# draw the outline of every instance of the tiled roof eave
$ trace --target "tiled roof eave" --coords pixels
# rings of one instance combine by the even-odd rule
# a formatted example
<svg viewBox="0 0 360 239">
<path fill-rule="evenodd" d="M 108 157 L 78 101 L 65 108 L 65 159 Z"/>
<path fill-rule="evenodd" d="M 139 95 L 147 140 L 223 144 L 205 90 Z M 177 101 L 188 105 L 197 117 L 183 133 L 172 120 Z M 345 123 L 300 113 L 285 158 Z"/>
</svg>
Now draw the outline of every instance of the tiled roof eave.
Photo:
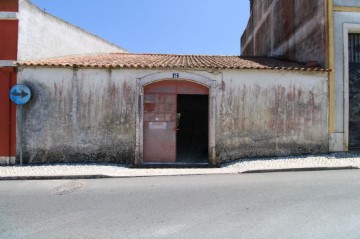
<svg viewBox="0 0 360 239">
<path fill-rule="evenodd" d="M 66 56 L 57 58 L 18 62 L 17 65 L 23 67 L 42 67 L 65 68 L 76 68 L 119 69 L 139 69 L 178 70 L 264 70 L 295 71 L 322 72 L 326 72 L 331 70 L 311 67 L 300 63 L 283 61 L 278 59 L 262 57 L 219 56 L 195 55 L 152 54 L 115 53 L 107 53 L 105 54 L 84 55 L 74 56 Z"/>
<path fill-rule="evenodd" d="M 282 71 L 315 72 L 331 72 L 331 69 L 313 68 L 305 68 L 275 67 L 222 67 L 224 66 L 218 67 L 197 67 L 167 66 L 127 66 L 122 64 L 112 65 L 105 65 L 83 64 L 45 64 L 23 63 L 17 63 L 17 66 L 21 67 L 48 68 L 71 68 L 94 69 L 121 69 L 144 70 L 150 70 L 148 69 L 155 70 L 191 70 L 197 71 L 206 70 L 257 70 Z"/>
</svg>

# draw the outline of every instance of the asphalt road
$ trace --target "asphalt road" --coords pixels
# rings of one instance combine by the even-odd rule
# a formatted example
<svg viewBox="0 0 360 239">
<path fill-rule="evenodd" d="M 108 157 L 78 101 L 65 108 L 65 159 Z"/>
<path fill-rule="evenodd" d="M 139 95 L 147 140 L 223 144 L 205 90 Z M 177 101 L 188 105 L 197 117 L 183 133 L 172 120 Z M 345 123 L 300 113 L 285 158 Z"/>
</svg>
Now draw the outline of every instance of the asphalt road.
<svg viewBox="0 0 360 239">
<path fill-rule="evenodd" d="M 38 239 L 61 238 L 267 238 L 360 238 L 360 170 L 346 170 L 342 171 L 303 172 L 257 174 L 136 178 L 83 180 L 27 181 L 0 181 L 0 238 L 34 238 Z"/>
</svg>

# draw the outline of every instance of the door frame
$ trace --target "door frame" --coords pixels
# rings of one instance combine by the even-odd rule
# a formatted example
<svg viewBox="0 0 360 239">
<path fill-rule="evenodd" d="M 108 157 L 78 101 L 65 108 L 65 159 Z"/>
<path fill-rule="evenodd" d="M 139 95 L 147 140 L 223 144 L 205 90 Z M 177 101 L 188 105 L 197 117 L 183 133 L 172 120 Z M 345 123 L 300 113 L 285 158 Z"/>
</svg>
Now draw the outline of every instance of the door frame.
<svg viewBox="0 0 360 239">
<path fill-rule="evenodd" d="M 144 86 L 153 83 L 168 80 L 188 81 L 203 85 L 209 88 L 209 133 L 208 138 L 209 142 L 208 146 L 209 164 L 213 166 L 217 165 L 215 145 L 216 125 L 217 100 L 217 96 L 216 91 L 217 85 L 216 80 L 214 80 L 204 76 L 186 72 L 162 72 L 148 75 L 141 78 L 137 78 L 136 85 L 136 100 L 135 104 L 136 112 L 136 136 L 135 159 L 134 165 L 143 165 L 143 139 L 144 133 L 143 129 L 144 101 Z"/>
<path fill-rule="evenodd" d="M 343 59 L 344 67 L 343 77 L 344 91 L 344 96 L 343 100 L 344 102 L 343 121 L 344 141 L 344 151 L 348 151 L 349 149 L 349 108 L 350 110 L 349 101 L 349 52 L 348 48 L 349 34 L 353 33 L 357 33 L 360 34 L 360 24 L 352 23 L 344 23 L 343 26 L 343 51 L 344 61 Z"/>
</svg>

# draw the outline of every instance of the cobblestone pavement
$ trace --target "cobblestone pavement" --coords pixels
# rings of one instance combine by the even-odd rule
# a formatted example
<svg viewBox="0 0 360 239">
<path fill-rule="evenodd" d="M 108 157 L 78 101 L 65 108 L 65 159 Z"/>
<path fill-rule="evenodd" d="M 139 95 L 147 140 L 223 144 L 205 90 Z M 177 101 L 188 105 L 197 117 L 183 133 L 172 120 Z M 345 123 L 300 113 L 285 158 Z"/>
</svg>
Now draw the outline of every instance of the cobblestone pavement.
<svg viewBox="0 0 360 239">
<path fill-rule="evenodd" d="M 171 168 L 150 169 L 130 168 L 124 165 L 116 165 L 76 164 L 40 165 L 10 166 L 0 166 L 0 178 L 19 177 L 45 177 L 78 176 L 92 176 L 125 177 L 151 176 L 182 175 L 226 174 L 241 173 L 249 171 L 268 170 L 277 170 L 310 168 L 330 168 L 349 167 L 360 168 L 360 154 L 342 153 L 335 153 L 337 154 L 315 155 L 296 157 L 253 158 L 239 160 L 235 162 L 223 165 L 219 168 Z"/>
</svg>

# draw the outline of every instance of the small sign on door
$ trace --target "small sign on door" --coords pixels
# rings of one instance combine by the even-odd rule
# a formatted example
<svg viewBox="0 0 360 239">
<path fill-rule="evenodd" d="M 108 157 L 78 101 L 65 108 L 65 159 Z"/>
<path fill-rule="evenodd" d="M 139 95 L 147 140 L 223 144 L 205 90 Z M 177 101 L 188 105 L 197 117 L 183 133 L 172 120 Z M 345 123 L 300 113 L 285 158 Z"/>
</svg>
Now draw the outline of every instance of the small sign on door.
<svg viewBox="0 0 360 239">
<path fill-rule="evenodd" d="M 149 129 L 162 130 L 168 129 L 167 128 L 167 123 L 165 122 L 150 122 L 149 125 Z"/>
</svg>

